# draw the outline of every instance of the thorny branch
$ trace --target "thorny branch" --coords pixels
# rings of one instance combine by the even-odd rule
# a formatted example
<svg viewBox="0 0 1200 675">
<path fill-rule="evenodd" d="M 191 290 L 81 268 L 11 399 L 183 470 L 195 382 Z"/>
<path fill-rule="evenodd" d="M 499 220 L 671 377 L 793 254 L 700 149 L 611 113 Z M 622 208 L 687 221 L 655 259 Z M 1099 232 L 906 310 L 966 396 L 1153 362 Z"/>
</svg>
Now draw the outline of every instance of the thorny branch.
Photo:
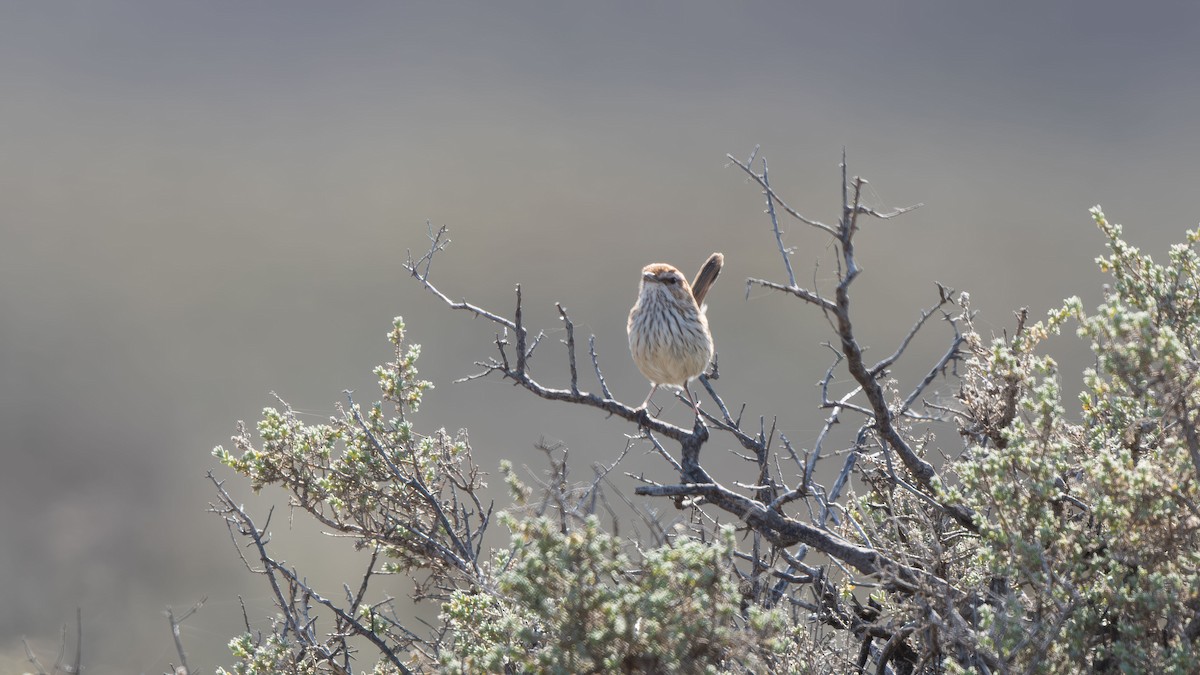
<svg viewBox="0 0 1200 675">
<path fill-rule="evenodd" d="M 180 662 L 180 666 L 174 671 L 180 675 L 187 675 L 192 672 L 188 662 L 187 656 L 181 639 L 180 630 L 180 625 L 196 612 L 206 602 L 206 598 L 199 601 L 192 606 L 177 619 L 171 606 L 167 608 L 167 616 L 172 636 Z"/>
<path fill-rule="evenodd" d="M 68 630 L 66 624 L 62 626 L 58 653 L 49 674 L 38 659 L 32 647 L 24 637 L 21 641 L 28 661 L 33 667 L 36 675 L 57 675 L 61 672 L 65 675 L 75 675 L 82 672 L 82 607 L 76 607 L 76 649 L 71 663 L 65 663 L 68 640 Z"/>
<path fill-rule="evenodd" d="M 862 349 L 855 332 L 850 310 L 850 287 L 861 271 L 855 256 L 854 236 L 858 229 L 858 215 L 888 219 L 915 209 L 918 205 L 884 213 L 865 207 L 861 202 L 861 193 L 866 181 L 858 177 L 849 178 L 843 153 L 842 169 L 842 216 L 836 228 L 805 217 L 791 209 L 774 191 L 767 180 L 765 165 L 762 174 L 756 174 L 752 168 L 729 155 L 730 160 L 759 183 L 769 200 L 773 200 L 799 220 L 832 235 L 840 252 L 839 279 L 832 303 L 814 292 L 796 288 L 794 282 L 782 289 L 792 293 L 832 314 L 835 328 L 847 369 L 867 398 L 873 427 L 887 447 L 896 453 L 924 493 L 932 494 L 940 480 L 933 466 L 917 454 L 896 427 L 896 420 L 908 406 L 895 411 L 888 406 L 881 377 L 883 371 L 901 356 L 913 337 L 933 313 L 952 300 L 944 287 L 939 286 L 939 301 L 932 309 L 924 312 L 893 354 L 871 367 L 865 364 Z M 941 507 L 963 527 L 976 532 L 973 512 L 963 505 L 945 504 Z M 961 338 L 956 331 L 956 340 L 947 356 L 934 371 L 939 373 L 949 362 L 957 357 Z M 927 384 L 920 384 L 910 396 L 914 401 Z M 842 400 L 837 408 L 845 408 L 850 404 Z M 761 284 L 771 289 L 780 285 Z M 946 318 L 953 326 L 953 318 Z"/>
</svg>

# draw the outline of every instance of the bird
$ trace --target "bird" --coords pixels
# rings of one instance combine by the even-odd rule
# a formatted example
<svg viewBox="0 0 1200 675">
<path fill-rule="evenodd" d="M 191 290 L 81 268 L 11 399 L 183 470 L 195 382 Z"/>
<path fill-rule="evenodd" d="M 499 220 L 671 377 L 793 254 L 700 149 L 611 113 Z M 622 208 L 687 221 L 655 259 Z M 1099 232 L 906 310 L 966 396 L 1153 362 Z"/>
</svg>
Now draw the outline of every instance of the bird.
<svg viewBox="0 0 1200 675">
<path fill-rule="evenodd" d="M 677 267 L 664 263 L 656 263 L 645 266 L 642 271 L 637 300 L 629 313 L 627 330 L 632 358 L 640 371 L 651 383 L 650 391 L 638 410 L 646 409 L 652 397 L 660 386 L 681 387 L 699 418 L 699 406 L 688 387 L 688 383 L 703 373 L 714 356 L 714 345 L 706 314 L 705 298 L 723 267 L 724 257 L 721 252 L 711 254 L 690 284 Z"/>
</svg>

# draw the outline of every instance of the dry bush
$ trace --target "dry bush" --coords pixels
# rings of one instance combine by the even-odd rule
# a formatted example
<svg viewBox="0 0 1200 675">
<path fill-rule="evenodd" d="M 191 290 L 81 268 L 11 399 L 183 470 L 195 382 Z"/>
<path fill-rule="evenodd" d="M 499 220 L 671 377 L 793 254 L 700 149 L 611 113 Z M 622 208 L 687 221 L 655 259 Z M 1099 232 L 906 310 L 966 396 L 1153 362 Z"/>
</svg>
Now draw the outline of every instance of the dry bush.
<svg viewBox="0 0 1200 675">
<path fill-rule="evenodd" d="M 540 497 L 504 466 L 514 502 L 502 520 L 512 535 L 508 548 L 484 551 L 481 537 L 493 518 L 465 435 L 417 432 L 408 419 L 428 385 L 415 376 L 416 348 L 403 345 L 403 323 L 395 324 L 396 361 L 378 369 L 383 401 L 365 409 L 349 400 L 327 424 L 308 425 L 286 408 L 266 410 L 255 437 L 240 427 L 232 452 L 216 450 L 222 462 L 250 479 L 253 490 L 275 485 L 322 525 L 373 552 L 357 586 L 326 597 L 309 586 L 298 569 L 273 559 L 264 532 L 216 479 L 220 512 L 236 538 L 252 543 L 246 565 L 267 578 L 280 610 L 273 635 L 246 633 L 234 641 L 235 672 L 723 672 L 880 673 L 1191 672 L 1200 621 L 1197 395 L 1200 273 L 1193 231 L 1163 267 L 1125 244 L 1097 208 L 1093 214 L 1112 251 L 1100 264 L 1115 280 L 1092 315 L 1074 298 L 1039 323 L 1019 312 L 1012 334 L 988 339 L 976 332 L 968 295 L 937 285 L 900 342 L 881 361 L 866 360 L 851 299 L 859 268 L 853 243 L 864 222 L 902 215 L 866 208 L 859 197 L 866 182 L 843 171 L 842 215 L 831 225 L 806 217 L 783 201 L 769 183 L 766 162 L 729 160 L 762 188 L 786 280 L 748 279 L 747 284 L 786 293 L 829 320 L 834 355 L 819 391 L 827 422 L 812 439 L 787 439 L 766 424 L 744 425 L 720 396 L 715 368 L 699 380 L 711 403 L 691 428 L 679 427 L 613 398 L 591 340 L 581 369 L 573 322 L 559 306 L 565 332 L 567 385 L 557 389 L 534 378 L 528 367 L 545 335 L 524 325 L 520 287 L 512 317 L 448 297 L 430 278 L 430 263 L 447 247 L 446 230 L 430 231 L 430 249 L 406 265 L 414 280 L 450 306 L 494 323 L 496 351 L 475 377 L 498 377 L 549 403 L 588 406 L 655 451 L 678 479 L 668 484 L 643 479 L 633 492 L 648 500 L 671 500 L 686 516 L 654 531 L 650 541 L 632 542 L 605 531 L 595 513 L 611 465 L 582 485 L 568 483 L 565 453 L 547 452 L 552 470 Z M 782 239 L 781 217 L 821 230 L 837 252 L 836 279 L 826 288 L 800 287 Z M 1072 324 L 1097 355 L 1078 403 L 1061 401 L 1056 362 L 1043 352 L 1044 338 Z M 390 598 L 376 596 L 370 584 L 380 572 L 412 577 L 417 600 L 439 602 L 441 623 L 406 627 Z M 937 325 L 946 347 L 914 382 L 902 383 L 891 375 L 917 333 Z M 747 462 L 745 475 L 711 475 L 700 459 L 715 437 L 734 447 Z M 598 391 L 586 390 L 579 370 L 594 372 Z M 944 399 L 931 394 L 936 382 L 959 392 Z M 842 444 L 833 429 L 855 429 Z"/>
</svg>

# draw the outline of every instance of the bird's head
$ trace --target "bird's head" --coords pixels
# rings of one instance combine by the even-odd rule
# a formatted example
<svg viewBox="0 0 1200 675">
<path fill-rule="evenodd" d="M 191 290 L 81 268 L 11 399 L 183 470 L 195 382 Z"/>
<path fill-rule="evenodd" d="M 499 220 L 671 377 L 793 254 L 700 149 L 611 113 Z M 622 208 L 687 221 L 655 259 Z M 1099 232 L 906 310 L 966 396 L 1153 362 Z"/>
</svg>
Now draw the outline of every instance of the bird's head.
<svg viewBox="0 0 1200 675">
<path fill-rule="evenodd" d="M 694 303 L 691 287 L 685 277 L 678 269 L 671 265 L 663 263 L 656 263 L 644 267 L 642 272 L 640 292 L 643 298 L 650 294 L 660 294 L 668 296 L 677 302 L 688 303 Z"/>
</svg>

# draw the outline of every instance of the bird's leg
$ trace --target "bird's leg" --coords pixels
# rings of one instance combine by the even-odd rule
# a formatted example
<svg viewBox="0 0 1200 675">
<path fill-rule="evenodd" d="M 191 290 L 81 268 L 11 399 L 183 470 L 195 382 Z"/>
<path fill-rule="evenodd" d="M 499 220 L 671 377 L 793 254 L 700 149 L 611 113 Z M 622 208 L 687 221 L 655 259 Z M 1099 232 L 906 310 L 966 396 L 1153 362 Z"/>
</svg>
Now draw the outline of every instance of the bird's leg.
<svg viewBox="0 0 1200 675">
<path fill-rule="evenodd" d="M 701 415 L 698 402 L 693 396 L 687 383 L 683 384 L 683 389 L 689 401 L 690 402 L 697 417 L 700 417 Z"/>
<path fill-rule="evenodd" d="M 657 384 L 652 384 L 651 388 L 649 393 L 637 410 L 646 410 L 650 401 L 652 397 L 656 392 L 659 385 Z"/>
</svg>

